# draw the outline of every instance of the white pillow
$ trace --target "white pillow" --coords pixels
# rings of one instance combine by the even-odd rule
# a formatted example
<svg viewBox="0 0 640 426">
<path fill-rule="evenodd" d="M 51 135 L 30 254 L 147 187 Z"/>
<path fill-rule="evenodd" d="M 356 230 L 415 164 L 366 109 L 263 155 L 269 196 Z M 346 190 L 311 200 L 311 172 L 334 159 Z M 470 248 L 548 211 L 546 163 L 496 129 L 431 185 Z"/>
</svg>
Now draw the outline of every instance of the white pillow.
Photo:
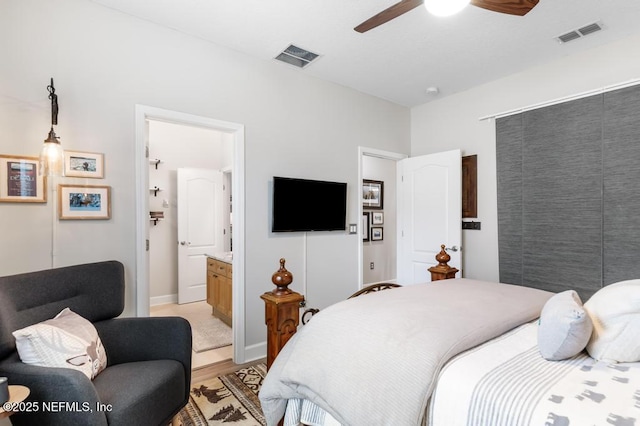
<svg viewBox="0 0 640 426">
<path fill-rule="evenodd" d="M 95 378 L 107 365 L 106 353 L 96 330 L 92 323 L 66 308 L 54 318 L 13 332 L 16 342 L 17 351 L 22 362 L 33 365 L 48 367 L 59 367 L 76 369 L 82 372 L 90 379 Z"/>
<path fill-rule="evenodd" d="M 568 290 L 552 296 L 546 303 L 541 313 L 538 331 L 538 345 L 541 355 L 548 360 L 561 360 L 573 357 L 584 349 L 590 338 L 593 326 L 590 317 L 583 308 L 579 295 L 573 290 Z"/>
<path fill-rule="evenodd" d="M 591 317 L 593 322 L 594 328 L 592 336 L 587 347 L 587 351 L 593 358 L 610 362 L 633 362 L 640 361 L 640 279 L 620 282 L 606 286 L 595 293 L 585 304 L 585 308 Z"/>
</svg>

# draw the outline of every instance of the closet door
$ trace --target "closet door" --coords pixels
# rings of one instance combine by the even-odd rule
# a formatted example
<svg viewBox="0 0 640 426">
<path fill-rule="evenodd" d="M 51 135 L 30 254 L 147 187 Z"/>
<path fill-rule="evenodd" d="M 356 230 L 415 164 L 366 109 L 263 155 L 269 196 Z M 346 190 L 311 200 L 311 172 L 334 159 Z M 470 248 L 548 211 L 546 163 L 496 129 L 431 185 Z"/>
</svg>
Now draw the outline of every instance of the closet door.
<svg viewBox="0 0 640 426">
<path fill-rule="evenodd" d="M 522 163 L 523 129 L 523 113 L 498 119 L 496 123 L 496 146 L 498 218 L 499 258 L 500 282 L 521 285 L 523 281 L 522 270 L 523 266 L 522 251 L 522 215 Z"/>
<path fill-rule="evenodd" d="M 498 119 L 496 126 L 500 281 L 508 283 L 519 284 L 557 292 L 572 288 L 577 290 L 584 301 L 602 286 L 603 266 L 603 146 L 602 142 L 603 96 L 598 95 Z"/>
<path fill-rule="evenodd" d="M 554 291 L 560 291 L 570 288 L 576 289 L 584 299 L 602 286 L 602 96 L 598 95 L 531 111 L 524 114 L 523 156 L 523 285 Z"/>
<path fill-rule="evenodd" d="M 604 94 L 604 127 L 603 132 L 604 160 L 604 285 L 622 280 L 640 278 L 640 183 L 640 85 Z"/>
</svg>

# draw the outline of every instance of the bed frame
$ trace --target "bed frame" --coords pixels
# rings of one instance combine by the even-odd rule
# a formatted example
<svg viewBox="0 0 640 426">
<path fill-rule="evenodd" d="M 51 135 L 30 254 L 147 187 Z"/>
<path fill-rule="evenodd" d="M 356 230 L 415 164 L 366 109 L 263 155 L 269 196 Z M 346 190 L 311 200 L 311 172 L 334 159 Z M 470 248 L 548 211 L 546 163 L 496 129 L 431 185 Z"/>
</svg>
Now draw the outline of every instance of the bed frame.
<svg viewBox="0 0 640 426">
<path fill-rule="evenodd" d="M 268 370 L 278 354 L 290 338 L 296 333 L 300 318 L 299 309 L 305 307 L 304 296 L 287 288 L 293 280 L 293 276 L 285 267 L 286 259 L 280 258 L 280 268 L 272 276 L 272 281 L 276 288 L 259 296 L 265 301 L 265 321 L 267 328 L 267 368 Z M 432 281 L 454 278 L 459 269 L 448 266 L 450 257 L 446 252 L 445 245 L 441 245 L 441 250 L 435 257 L 438 262 L 436 266 L 429 268 Z M 365 287 L 351 295 L 348 299 L 367 294 L 400 287 L 401 285 L 393 283 L 377 283 Z M 302 314 L 302 321 L 305 325 L 320 309 L 309 308 Z"/>
</svg>

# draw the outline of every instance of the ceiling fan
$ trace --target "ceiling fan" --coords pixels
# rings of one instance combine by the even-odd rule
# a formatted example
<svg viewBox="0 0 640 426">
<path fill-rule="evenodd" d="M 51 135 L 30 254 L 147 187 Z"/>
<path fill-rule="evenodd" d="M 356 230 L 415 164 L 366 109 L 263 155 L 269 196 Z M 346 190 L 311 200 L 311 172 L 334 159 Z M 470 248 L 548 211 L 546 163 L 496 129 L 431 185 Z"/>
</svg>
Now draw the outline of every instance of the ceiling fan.
<svg viewBox="0 0 640 426">
<path fill-rule="evenodd" d="M 425 3 L 425 0 L 402 0 L 370 18 L 354 28 L 355 31 L 363 33 L 396 18 L 409 11 Z M 534 8 L 538 4 L 539 0 L 471 0 L 470 3 L 475 6 L 494 12 L 523 16 Z"/>
</svg>

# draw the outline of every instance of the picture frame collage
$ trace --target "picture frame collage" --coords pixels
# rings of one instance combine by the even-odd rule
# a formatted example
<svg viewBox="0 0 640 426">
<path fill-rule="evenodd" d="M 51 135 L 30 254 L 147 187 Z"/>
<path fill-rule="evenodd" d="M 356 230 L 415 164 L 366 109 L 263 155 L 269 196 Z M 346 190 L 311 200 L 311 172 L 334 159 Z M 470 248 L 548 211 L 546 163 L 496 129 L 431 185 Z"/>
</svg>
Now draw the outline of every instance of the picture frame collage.
<svg viewBox="0 0 640 426">
<path fill-rule="evenodd" d="M 363 214 L 362 218 L 363 242 L 376 241 L 383 241 L 383 236 L 384 212 L 382 211 L 384 198 L 384 182 L 375 180 L 363 179 L 362 192 Z"/>
<path fill-rule="evenodd" d="M 40 162 L 38 157 L 9 155 L 0 154 L 0 202 L 23 203 L 47 203 L 47 176 L 42 175 L 40 171 Z M 111 187 L 106 185 L 93 185 L 62 183 L 57 185 L 58 216 L 59 220 L 106 220 L 111 218 Z M 65 150 L 64 155 L 64 178 L 104 179 L 104 154 L 97 153 Z"/>
</svg>

